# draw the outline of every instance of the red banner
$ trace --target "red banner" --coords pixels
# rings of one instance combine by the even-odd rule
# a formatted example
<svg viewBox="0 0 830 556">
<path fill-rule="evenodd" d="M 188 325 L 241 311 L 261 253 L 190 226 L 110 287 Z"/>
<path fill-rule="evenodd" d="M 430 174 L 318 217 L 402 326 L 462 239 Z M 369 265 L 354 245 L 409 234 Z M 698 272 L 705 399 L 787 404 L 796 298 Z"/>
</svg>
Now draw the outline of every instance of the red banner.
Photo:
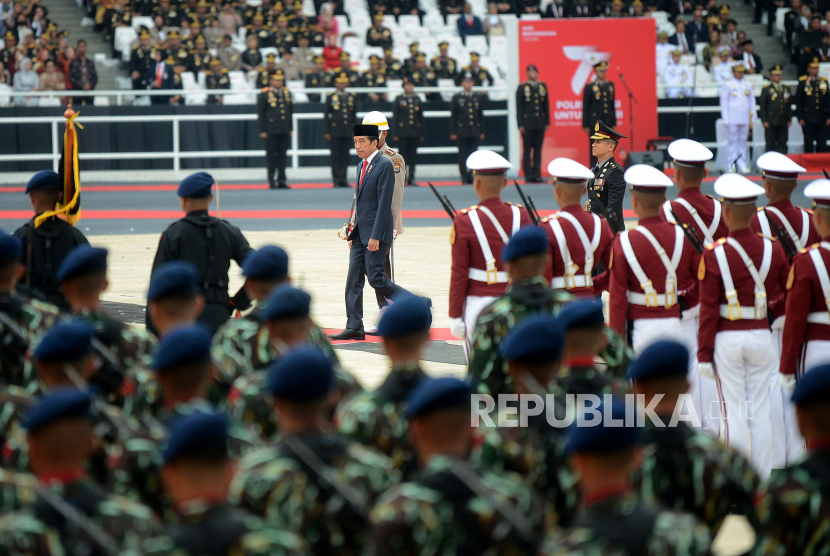
<svg viewBox="0 0 830 556">
<path fill-rule="evenodd" d="M 540 80 L 547 83 L 549 91 L 551 122 L 545 138 L 542 169 L 546 170 L 547 162 L 557 157 L 567 157 L 589 165 L 589 136 L 583 131 L 582 104 L 584 86 L 594 79 L 593 64 L 602 61 L 608 62 L 607 78 L 615 84 L 617 130 L 630 138 L 622 141 L 617 150 L 619 160 L 622 149 L 628 152 L 645 150 L 647 140 L 658 136 L 655 59 L 656 24 L 653 18 L 627 18 L 623 19 L 575 19 L 519 21 L 520 82 L 526 79 L 524 71 L 528 64 L 536 64 L 540 73 Z M 633 106 L 633 130 L 631 125 L 628 93 L 621 75 L 630 88 L 636 100 Z"/>
</svg>

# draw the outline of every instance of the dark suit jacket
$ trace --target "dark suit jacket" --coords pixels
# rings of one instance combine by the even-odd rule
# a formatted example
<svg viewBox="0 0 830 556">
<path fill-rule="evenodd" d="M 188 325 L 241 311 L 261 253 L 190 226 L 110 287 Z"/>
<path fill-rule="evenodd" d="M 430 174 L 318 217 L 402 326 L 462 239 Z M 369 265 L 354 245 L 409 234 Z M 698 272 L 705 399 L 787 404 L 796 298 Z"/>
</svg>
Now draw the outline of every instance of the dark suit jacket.
<svg viewBox="0 0 830 556">
<path fill-rule="evenodd" d="M 365 245 L 372 239 L 376 239 L 382 242 L 391 242 L 393 233 L 392 200 L 395 182 L 395 173 L 392 163 L 378 152 L 367 167 L 363 182 L 356 194 L 355 211 L 355 229 L 359 235 L 360 241 Z M 356 185 L 359 180 L 363 161 L 361 160 L 356 169 Z"/>
<path fill-rule="evenodd" d="M 162 80 L 160 89 L 175 89 L 174 78 L 174 69 L 171 65 L 164 64 Z M 156 85 L 156 72 L 157 62 L 152 62 L 145 76 L 149 88 L 158 89 Z"/>
<path fill-rule="evenodd" d="M 473 20 L 472 25 L 469 25 L 464 14 L 457 20 L 457 26 L 459 34 L 465 43 L 467 35 L 483 35 L 483 27 L 480 18 L 473 16 Z"/>
<path fill-rule="evenodd" d="M 570 2 L 562 2 L 561 9 L 562 13 L 560 18 L 564 18 L 573 17 L 573 10 L 572 6 Z M 543 18 L 555 18 L 557 17 L 553 10 L 553 2 L 546 7 L 546 8 L 543 14 Z"/>
<path fill-rule="evenodd" d="M 687 24 L 686 35 L 687 40 L 691 48 L 695 43 L 700 42 L 709 43 L 709 35 L 710 31 L 708 26 L 705 22 L 701 22 L 701 27 L 698 31 L 696 28 L 696 23 L 692 20 Z"/>
<path fill-rule="evenodd" d="M 678 33 L 676 33 L 670 37 L 669 36 L 668 43 L 679 46 L 679 38 Z M 688 49 L 689 49 L 689 53 L 694 54 L 695 52 L 695 44 L 689 40 L 687 36 L 686 41 Z M 685 32 L 684 35 L 685 37 Z"/>
<path fill-rule="evenodd" d="M 763 69 L 763 64 L 761 59 L 758 55 L 753 53 L 751 55 L 754 59 L 756 73 L 761 74 Z M 745 52 L 739 55 L 734 57 L 734 60 L 743 60 Z"/>
</svg>

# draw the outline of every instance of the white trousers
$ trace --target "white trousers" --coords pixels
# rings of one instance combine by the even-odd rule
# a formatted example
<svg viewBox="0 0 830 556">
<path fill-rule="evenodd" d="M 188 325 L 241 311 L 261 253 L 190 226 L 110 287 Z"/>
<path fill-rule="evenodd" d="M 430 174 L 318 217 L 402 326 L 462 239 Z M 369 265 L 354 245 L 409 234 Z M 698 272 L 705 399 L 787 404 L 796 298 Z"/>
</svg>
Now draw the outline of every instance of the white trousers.
<svg viewBox="0 0 830 556">
<path fill-rule="evenodd" d="M 701 430 L 715 438 L 719 438 L 720 428 L 720 402 L 717 391 L 717 386 L 714 379 L 703 377 L 700 374 L 697 361 L 699 321 L 699 313 L 695 312 L 692 316 L 686 315 L 691 311 L 686 311 L 681 321 L 682 340 L 690 353 L 689 370 L 688 374 L 689 392 L 694 406 L 701 423 Z"/>
<path fill-rule="evenodd" d="M 770 376 L 778 371 L 778 361 L 770 330 L 719 331 L 715 337 L 714 356 L 715 369 L 719 379 L 724 403 L 722 413 L 724 418 L 726 443 L 748 457 L 763 481 L 769 476 L 772 468 L 773 439 L 770 412 Z"/>
<path fill-rule="evenodd" d="M 484 308 L 498 298 L 490 296 L 467 296 L 466 298 L 463 316 L 466 330 L 466 343 L 465 348 L 471 344 L 476 323 L 478 317 Z"/>
<path fill-rule="evenodd" d="M 656 319 L 638 319 L 633 321 L 632 334 L 632 349 L 637 356 L 654 342 L 666 339 L 683 342 L 680 318 L 658 318 Z"/>
<path fill-rule="evenodd" d="M 773 443 L 772 468 L 780 468 L 794 462 L 803 452 L 803 440 L 800 435 L 795 417 L 795 410 L 790 400 L 791 392 L 786 391 L 781 385 L 780 372 L 771 374 L 769 384 L 771 405 L 770 410 Z M 784 317 L 778 317 L 771 326 L 772 341 L 779 359 L 782 351 Z"/>
<path fill-rule="evenodd" d="M 748 124 L 728 124 L 728 142 L 727 146 L 728 160 L 730 167 L 737 159 L 737 168 L 741 170 L 745 170 L 749 168 L 749 163 L 747 143 L 749 128 Z"/>
</svg>

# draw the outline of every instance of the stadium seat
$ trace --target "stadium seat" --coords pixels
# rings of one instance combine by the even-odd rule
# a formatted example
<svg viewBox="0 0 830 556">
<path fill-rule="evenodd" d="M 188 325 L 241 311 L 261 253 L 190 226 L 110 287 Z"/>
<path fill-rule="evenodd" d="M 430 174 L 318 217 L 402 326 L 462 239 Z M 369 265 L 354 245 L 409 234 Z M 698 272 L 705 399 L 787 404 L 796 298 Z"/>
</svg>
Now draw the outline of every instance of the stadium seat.
<svg viewBox="0 0 830 556">
<path fill-rule="evenodd" d="M 655 12 L 650 12 L 650 16 L 655 20 L 658 26 L 663 23 L 669 23 L 669 16 L 667 12 L 663 11 L 653 11 Z"/>
<path fill-rule="evenodd" d="M 274 54 L 278 59 L 279 57 L 279 53 L 277 48 L 275 47 L 265 47 L 259 49 L 261 55 L 263 60 L 265 60 L 269 54 Z"/>
<path fill-rule="evenodd" d="M 155 25 L 152 17 L 146 16 L 136 16 L 132 17 L 131 24 L 132 28 L 137 31 L 143 26 L 150 30 L 155 29 Z"/>
<path fill-rule="evenodd" d="M 409 14 L 411 15 L 401 15 L 399 18 L 398 24 L 401 29 L 408 32 L 409 29 L 417 28 L 421 28 L 420 20 L 418 16 Z"/>
<path fill-rule="evenodd" d="M 428 34 L 427 36 L 421 37 L 418 38 L 420 49 L 426 56 L 428 62 L 433 57 L 439 55 L 438 40 Z"/>
<path fill-rule="evenodd" d="M 403 93 L 402 82 L 399 78 L 394 80 L 387 80 L 388 98 L 393 99 L 399 95 Z"/>
<path fill-rule="evenodd" d="M 343 38 L 342 46 L 343 50 L 349 53 L 353 60 L 359 60 L 363 51 L 364 43 L 364 37 L 359 37 L 353 36 Z"/>
<path fill-rule="evenodd" d="M 521 20 L 540 20 L 541 18 L 541 14 L 535 13 L 533 14 L 522 14 L 520 17 Z"/>
<path fill-rule="evenodd" d="M 109 97 L 105 96 L 96 96 L 93 100 L 93 105 L 96 106 L 110 106 L 110 102 Z M 46 99 L 42 99 L 40 100 L 44 100 Z"/>
<path fill-rule="evenodd" d="M 830 63 L 826 62 L 824 62 L 819 64 L 819 76 L 827 78 L 830 77 Z"/>
<path fill-rule="evenodd" d="M 466 46 L 469 51 L 478 52 L 480 56 L 484 57 L 488 56 L 489 48 L 486 37 L 482 35 L 472 35 L 467 37 L 467 41 Z"/>
<path fill-rule="evenodd" d="M 508 99 L 509 92 L 506 90 L 501 91 L 494 91 L 488 95 L 491 100 L 498 101 L 504 101 Z M 494 86 L 499 86 L 503 87 L 507 85 L 507 81 L 498 77 L 494 76 Z"/>
<path fill-rule="evenodd" d="M 406 30 L 406 35 L 412 39 L 417 40 L 420 42 L 428 38 L 432 38 L 432 33 L 428 28 L 422 27 L 415 27 Z M 399 34 L 402 30 L 399 30 Z"/>
<path fill-rule="evenodd" d="M 432 12 L 434 13 L 429 13 L 424 16 L 423 26 L 431 30 L 435 34 L 437 30 L 444 28 L 446 24 L 443 17 L 440 13 L 436 12 Z"/>
<path fill-rule="evenodd" d="M 51 98 L 47 97 L 40 97 L 38 106 L 43 107 L 57 107 L 62 106 L 61 99 L 56 97 Z"/>
<path fill-rule="evenodd" d="M 448 14 L 446 17 L 446 27 L 455 30 L 457 33 L 457 20 L 461 17 L 460 14 Z"/>
<path fill-rule="evenodd" d="M 680 62 L 683 64 L 690 66 L 694 66 L 695 64 L 696 59 L 694 54 L 686 54 L 681 56 Z"/>
<path fill-rule="evenodd" d="M 384 15 L 383 21 L 383 25 L 393 31 L 399 29 L 399 26 L 395 16 L 393 15 Z"/>
<path fill-rule="evenodd" d="M 253 93 L 240 93 L 238 94 L 230 94 L 224 95 L 223 102 L 224 105 L 250 105 L 256 103 L 256 95 Z"/>
<path fill-rule="evenodd" d="M 490 39 L 489 51 L 491 57 L 507 59 L 508 57 L 508 41 L 506 36 L 492 36 Z"/>
<path fill-rule="evenodd" d="M 238 90 L 243 91 L 248 90 L 252 90 L 252 87 L 246 76 L 245 72 L 241 71 L 232 71 L 228 73 L 229 77 L 230 83 L 232 90 Z"/>
<path fill-rule="evenodd" d="M 293 102 L 296 103 L 306 103 L 310 101 L 306 93 L 301 91 L 305 86 L 305 82 L 302 80 L 289 80 L 286 85 L 288 89 L 291 93 Z"/>
<path fill-rule="evenodd" d="M 375 55 L 382 59 L 385 55 L 383 47 L 372 47 L 366 46 L 368 47 L 364 47 L 362 54 L 362 59 L 368 62 L 369 57 L 374 54 Z"/>
<path fill-rule="evenodd" d="M 437 79 L 437 86 L 442 89 L 440 95 L 443 101 L 449 102 L 452 98 L 455 93 L 454 89 L 456 85 L 454 79 Z"/>
<path fill-rule="evenodd" d="M 702 64 L 704 62 L 703 57 L 703 52 L 707 45 L 707 43 L 697 43 L 695 46 L 695 55 L 697 59 L 698 63 Z"/>
<path fill-rule="evenodd" d="M 791 8 L 787 7 L 780 7 L 776 9 L 775 18 L 775 23 L 774 28 L 776 32 L 783 37 L 786 33 L 785 22 L 785 16 L 787 12 L 791 11 Z"/>
<path fill-rule="evenodd" d="M 351 25 L 350 26 L 352 31 L 356 33 L 360 30 L 365 36 L 365 32 L 372 24 L 371 18 L 367 12 L 356 12 L 350 16 Z"/>
<path fill-rule="evenodd" d="M 338 33 L 341 38 L 343 34 L 349 31 L 350 27 L 349 20 L 347 16 L 343 15 L 336 15 L 335 18 L 338 23 Z"/>
<path fill-rule="evenodd" d="M 116 27 L 114 37 L 114 48 L 122 53 L 122 61 L 129 61 L 130 59 L 132 49 L 131 46 L 133 41 L 137 39 L 137 35 L 136 30 L 132 27 Z"/>
</svg>

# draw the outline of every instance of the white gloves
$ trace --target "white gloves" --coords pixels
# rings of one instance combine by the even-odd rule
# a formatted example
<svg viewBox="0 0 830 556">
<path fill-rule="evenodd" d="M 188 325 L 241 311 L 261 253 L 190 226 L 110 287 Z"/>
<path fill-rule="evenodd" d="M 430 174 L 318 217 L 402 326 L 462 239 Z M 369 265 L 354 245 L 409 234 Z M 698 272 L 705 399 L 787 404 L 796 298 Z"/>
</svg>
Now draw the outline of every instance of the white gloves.
<svg viewBox="0 0 830 556">
<path fill-rule="evenodd" d="M 465 339 L 466 335 L 466 327 L 463 318 L 450 318 L 450 331 L 452 335 L 460 339 Z"/>
<path fill-rule="evenodd" d="M 780 382 L 783 389 L 788 393 L 792 393 L 796 384 L 796 380 L 794 375 L 788 374 L 780 374 Z"/>
<path fill-rule="evenodd" d="M 715 378 L 714 368 L 712 363 L 698 363 L 698 367 L 699 369 L 700 375 L 706 378 L 713 379 Z"/>
</svg>

